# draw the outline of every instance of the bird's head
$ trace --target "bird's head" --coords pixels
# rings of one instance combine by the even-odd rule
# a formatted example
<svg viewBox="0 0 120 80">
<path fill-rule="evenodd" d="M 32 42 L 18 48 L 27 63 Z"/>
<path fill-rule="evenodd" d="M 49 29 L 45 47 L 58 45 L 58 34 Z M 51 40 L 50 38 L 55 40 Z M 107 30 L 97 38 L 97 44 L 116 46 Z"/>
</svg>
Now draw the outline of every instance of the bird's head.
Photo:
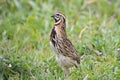
<svg viewBox="0 0 120 80">
<path fill-rule="evenodd" d="M 53 17 L 54 21 L 55 19 L 55 24 L 65 23 L 66 19 L 65 15 L 60 12 L 58 12 L 54 14 L 50 17 Z"/>
</svg>

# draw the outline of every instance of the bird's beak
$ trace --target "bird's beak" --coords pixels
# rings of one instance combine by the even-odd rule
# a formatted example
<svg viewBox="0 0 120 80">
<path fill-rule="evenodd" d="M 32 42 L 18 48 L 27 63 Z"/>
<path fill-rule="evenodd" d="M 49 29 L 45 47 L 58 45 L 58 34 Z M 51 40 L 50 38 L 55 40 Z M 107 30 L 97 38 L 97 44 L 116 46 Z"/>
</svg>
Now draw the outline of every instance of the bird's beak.
<svg viewBox="0 0 120 80">
<path fill-rule="evenodd" d="M 54 15 L 50 16 L 53 17 L 54 17 Z"/>
<path fill-rule="evenodd" d="M 55 18 L 56 15 L 54 14 L 50 17 Z"/>
</svg>

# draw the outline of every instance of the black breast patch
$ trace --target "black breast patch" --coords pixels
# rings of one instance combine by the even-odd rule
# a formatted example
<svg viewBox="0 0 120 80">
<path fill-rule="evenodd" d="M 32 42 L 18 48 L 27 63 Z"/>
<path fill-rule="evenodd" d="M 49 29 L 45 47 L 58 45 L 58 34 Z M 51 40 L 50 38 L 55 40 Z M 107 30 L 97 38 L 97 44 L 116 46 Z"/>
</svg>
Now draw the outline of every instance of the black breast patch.
<svg viewBox="0 0 120 80">
<path fill-rule="evenodd" d="M 56 32 L 54 28 L 53 27 L 51 34 L 52 39 L 52 43 L 55 47 L 55 40 Z"/>
</svg>

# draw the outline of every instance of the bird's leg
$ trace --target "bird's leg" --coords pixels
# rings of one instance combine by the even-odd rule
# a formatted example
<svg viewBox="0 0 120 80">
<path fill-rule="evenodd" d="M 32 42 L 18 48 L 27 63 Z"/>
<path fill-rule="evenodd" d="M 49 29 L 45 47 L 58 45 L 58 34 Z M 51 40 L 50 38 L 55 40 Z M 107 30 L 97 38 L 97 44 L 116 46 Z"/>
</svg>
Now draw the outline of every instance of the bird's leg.
<svg viewBox="0 0 120 80">
<path fill-rule="evenodd" d="M 69 73 L 69 68 L 63 67 L 62 69 L 64 73 L 64 77 L 67 78 L 69 77 L 70 71 Z"/>
</svg>

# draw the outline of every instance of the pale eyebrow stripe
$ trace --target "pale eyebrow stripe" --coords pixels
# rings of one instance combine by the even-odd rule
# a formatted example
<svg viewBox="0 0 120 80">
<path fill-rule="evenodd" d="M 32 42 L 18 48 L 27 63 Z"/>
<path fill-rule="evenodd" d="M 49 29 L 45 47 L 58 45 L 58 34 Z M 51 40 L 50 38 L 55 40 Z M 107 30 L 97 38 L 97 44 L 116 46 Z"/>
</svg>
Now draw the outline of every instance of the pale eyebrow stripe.
<svg viewBox="0 0 120 80">
<path fill-rule="evenodd" d="M 65 18 L 66 18 L 65 15 L 64 15 L 61 13 L 55 13 L 58 14 L 64 17 Z"/>
</svg>

